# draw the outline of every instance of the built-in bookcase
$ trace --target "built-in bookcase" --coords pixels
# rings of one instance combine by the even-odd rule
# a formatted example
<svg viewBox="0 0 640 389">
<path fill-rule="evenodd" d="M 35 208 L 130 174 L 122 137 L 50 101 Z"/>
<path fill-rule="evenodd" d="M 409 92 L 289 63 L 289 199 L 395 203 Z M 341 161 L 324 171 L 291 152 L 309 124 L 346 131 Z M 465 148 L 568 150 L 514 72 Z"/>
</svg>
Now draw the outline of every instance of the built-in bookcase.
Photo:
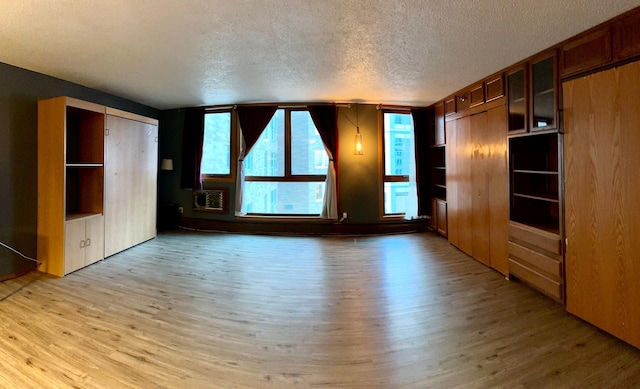
<svg viewBox="0 0 640 389">
<path fill-rule="evenodd" d="M 560 183 L 558 157 L 558 133 L 553 133 L 510 138 L 511 210 L 511 220 L 550 232 L 559 233 L 560 217 Z"/>
</svg>

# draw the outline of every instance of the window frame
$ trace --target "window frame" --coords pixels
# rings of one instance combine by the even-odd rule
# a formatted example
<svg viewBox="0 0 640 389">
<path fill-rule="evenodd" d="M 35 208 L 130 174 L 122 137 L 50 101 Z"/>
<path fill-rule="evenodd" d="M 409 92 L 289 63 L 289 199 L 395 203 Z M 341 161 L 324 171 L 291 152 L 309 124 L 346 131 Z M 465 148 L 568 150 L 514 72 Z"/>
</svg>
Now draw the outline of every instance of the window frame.
<svg viewBox="0 0 640 389">
<path fill-rule="evenodd" d="M 291 124 L 291 112 L 297 111 L 310 112 L 306 107 L 283 107 L 277 109 L 284 111 L 284 148 L 285 152 L 284 159 L 284 174 L 281 176 L 258 176 L 245 174 L 245 182 L 302 182 L 307 183 L 311 182 L 322 183 L 326 182 L 327 174 L 316 174 L 312 175 L 292 174 L 292 147 Z M 294 218 L 300 218 L 319 217 L 319 214 L 304 214 L 272 213 L 265 213 L 247 212 L 246 215 L 250 217 L 253 216 L 283 218 L 281 217 Z M 323 143 L 322 146 L 326 153 L 326 148 Z"/>
<path fill-rule="evenodd" d="M 395 219 L 396 220 L 403 220 L 405 212 L 387 213 L 385 211 L 385 183 L 411 182 L 409 175 L 391 174 L 386 174 L 385 132 L 385 126 L 384 117 L 385 113 L 402 114 L 411 115 L 411 110 L 395 108 L 379 108 L 378 113 L 379 143 L 379 153 L 380 161 L 379 165 L 380 177 L 379 208 L 380 218 L 383 220 Z M 415 143 L 415 123 L 413 129 L 413 137 Z M 414 159 L 413 164 L 417 163 Z"/>
<path fill-rule="evenodd" d="M 235 182 L 237 169 L 238 147 L 238 141 L 237 118 L 236 111 L 232 108 L 215 108 L 211 109 L 207 109 L 204 114 L 205 118 L 203 121 L 203 126 L 206 119 L 206 114 L 225 113 L 225 112 L 230 114 L 230 126 L 229 130 L 230 148 L 229 154 L 230 162 L 230 170 L 229 174 L 201 174 L 203 183 L 220 182 Z M 203 158 L 204 156 L 205 150 L 203 150 Z M 203 128 L 203 137 L 205 129 Z"/>
</svg>

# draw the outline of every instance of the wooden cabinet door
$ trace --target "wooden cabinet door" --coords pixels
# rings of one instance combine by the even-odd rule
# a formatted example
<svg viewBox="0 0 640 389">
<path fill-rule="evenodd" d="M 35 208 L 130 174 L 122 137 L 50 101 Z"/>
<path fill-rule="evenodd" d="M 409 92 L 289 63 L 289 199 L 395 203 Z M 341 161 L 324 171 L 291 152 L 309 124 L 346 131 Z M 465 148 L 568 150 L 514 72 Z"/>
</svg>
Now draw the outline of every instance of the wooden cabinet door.
<svg viewBox="0 0 640 389">
<path fill-rule="evenodd" d="M 65 222 L 65 235 L 64 270 L 64 274 L 67 274 L 77 270 L 85 266 L 85 219 L 79 219 Z"/>
<path fill-rule="evenodd" d="M 457 183 L 457 208 L 458 248 L 471 256 L 473 252 L 473 199 L 471 147 L 471 117 L 465 117 L 457 120 L 456 127 L 457 131 L 456 156 L 458 158 L 456 175 Z"/>
<path fill-rule="evenodd" d="M 486 141 L 488 137 L 487 118 L 487 113 L 484 112 L 470 117 L 471 161 L 471 175 L 469 184 L 471 185 L 471 218 L 472 256 L 485 265 L 490 266 L 490 243 L 489 245 L 490 227 L 489 196 L 489 182 L 491 178 L 489 175 L 489 149 Z"/>
<path fill-rule="evenodd" d="M 506 127 L 507 110 L 505 105 L 488 110 L 487 115 L 487 137 L 485 141 L 489 156 L 487 168 L 488 172 L 487 177 L 489 184 L 489 226 L 490 234 L 489 238 L 490 246 L 490 266 L 503 274 L 508 275 L 508 232 L 509 210 L 508 167 Z"/>
<path fill-rule="evenodd" d="M 459 183 L 458 172 L 458 163 L 459 159 L 458 155 L 459 149 L 457 145 L 458 139 L 456 121 L 448 121 L 445 126 L 447 142 L 446 153 L 446 172 L 447 194 L 448 210 L 447 215 L 448 239 L 451 244 L 457 247 L 459 246 L 458 223 L 458 187 Z"/>
<path fill-rule="evenodd" d="M 447 202 L 441 199 L 436 199 L 436 205 L 437 227 L 437 231 L 442 235 L 446 237 L 448 232 L 447 225 Z"/>
<path fill-rule="evenodd" d="M 568 311 L 640 348 L 640 267 L 638 260 L 640 253 L 640 183 L 637 177 L 640 164 L 640 110 L 640 95 L 637 87 L 640 83 L 640 61 L 566 82 L 563 86 L 565 121 L 565 229 L 567 241 L 566 250 L 566 306 Z"/>
<path fill-rule="evenodd" d="M 97 216 L 86 219 L 85 232 L 85 254 L 84 265 L 87 266 L 104 258 L 104 216 Z"/>
<path fill-rule="evenodd" d="M 437 226 L 438 214 L 437 203 L 438 199 L 432 197 L 431 202 L 431 217 L 429 221 L 429 226 L 435 231 L 437 231 Z"/>
<path fill-rule="evenodd" d="M 112 255 L 156 236 L 156 226 L 157 144 L 157 126 L 152 125 L 112 115 L 107 115 L 107 125 L 105 173 L 105 256 Z"/>
</svg>

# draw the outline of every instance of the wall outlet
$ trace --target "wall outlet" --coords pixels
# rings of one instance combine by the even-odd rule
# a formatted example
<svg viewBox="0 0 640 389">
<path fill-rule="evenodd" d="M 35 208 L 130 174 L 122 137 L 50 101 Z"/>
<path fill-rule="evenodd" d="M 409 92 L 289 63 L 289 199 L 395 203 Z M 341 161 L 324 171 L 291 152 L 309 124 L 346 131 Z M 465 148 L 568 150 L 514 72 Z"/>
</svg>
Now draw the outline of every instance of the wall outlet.
<svg viewBox="0 0 640 389">
<path fill-rule="evenodd" d="M 184 213 L 184 209 L 181 205 L 179 208 L 178 206 L 178 212 L 179 214 L 183 214 Z"/>
<path fill-rule="evenodd" d="M 347 219 L 348 214 L 346 213 L 348 212 L 343 212 L 342 214 L 342 218 L 345 219 Z"/>
</svg>

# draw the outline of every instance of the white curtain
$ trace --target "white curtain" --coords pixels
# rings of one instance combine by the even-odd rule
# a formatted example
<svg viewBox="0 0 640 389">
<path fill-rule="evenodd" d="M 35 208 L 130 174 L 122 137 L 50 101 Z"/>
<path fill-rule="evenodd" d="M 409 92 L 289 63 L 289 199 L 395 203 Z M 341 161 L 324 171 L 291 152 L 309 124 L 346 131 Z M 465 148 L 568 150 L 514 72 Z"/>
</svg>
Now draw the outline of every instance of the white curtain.
<svg viewBox="0 0 640 389">
<path fill-rule="evenodd" d="M 409 220 L 416 219 L 418 216 L 418 200 L 417 195 L 416 172 L 415 144 L 415 135 L 409 139 L 411 139 L 408 146 L 409 152 L 409 160 L 414 162 L 410 164 L 409 181 L 409 185 L 408 192 L 406 209 L 404 219 Z M 414 133 L 415 131 L 415 125 L 414 127 Z"/>
<path fill-rule="evenodd" d="M 324 219 L 338 219 L 337 191 L 336 178 L 336 172 L 332 153 L 325 148 L 329 158 L 329 163 L 325 183 L 325 189 L 322 209 L 320 217 Z"/>
</svg>

